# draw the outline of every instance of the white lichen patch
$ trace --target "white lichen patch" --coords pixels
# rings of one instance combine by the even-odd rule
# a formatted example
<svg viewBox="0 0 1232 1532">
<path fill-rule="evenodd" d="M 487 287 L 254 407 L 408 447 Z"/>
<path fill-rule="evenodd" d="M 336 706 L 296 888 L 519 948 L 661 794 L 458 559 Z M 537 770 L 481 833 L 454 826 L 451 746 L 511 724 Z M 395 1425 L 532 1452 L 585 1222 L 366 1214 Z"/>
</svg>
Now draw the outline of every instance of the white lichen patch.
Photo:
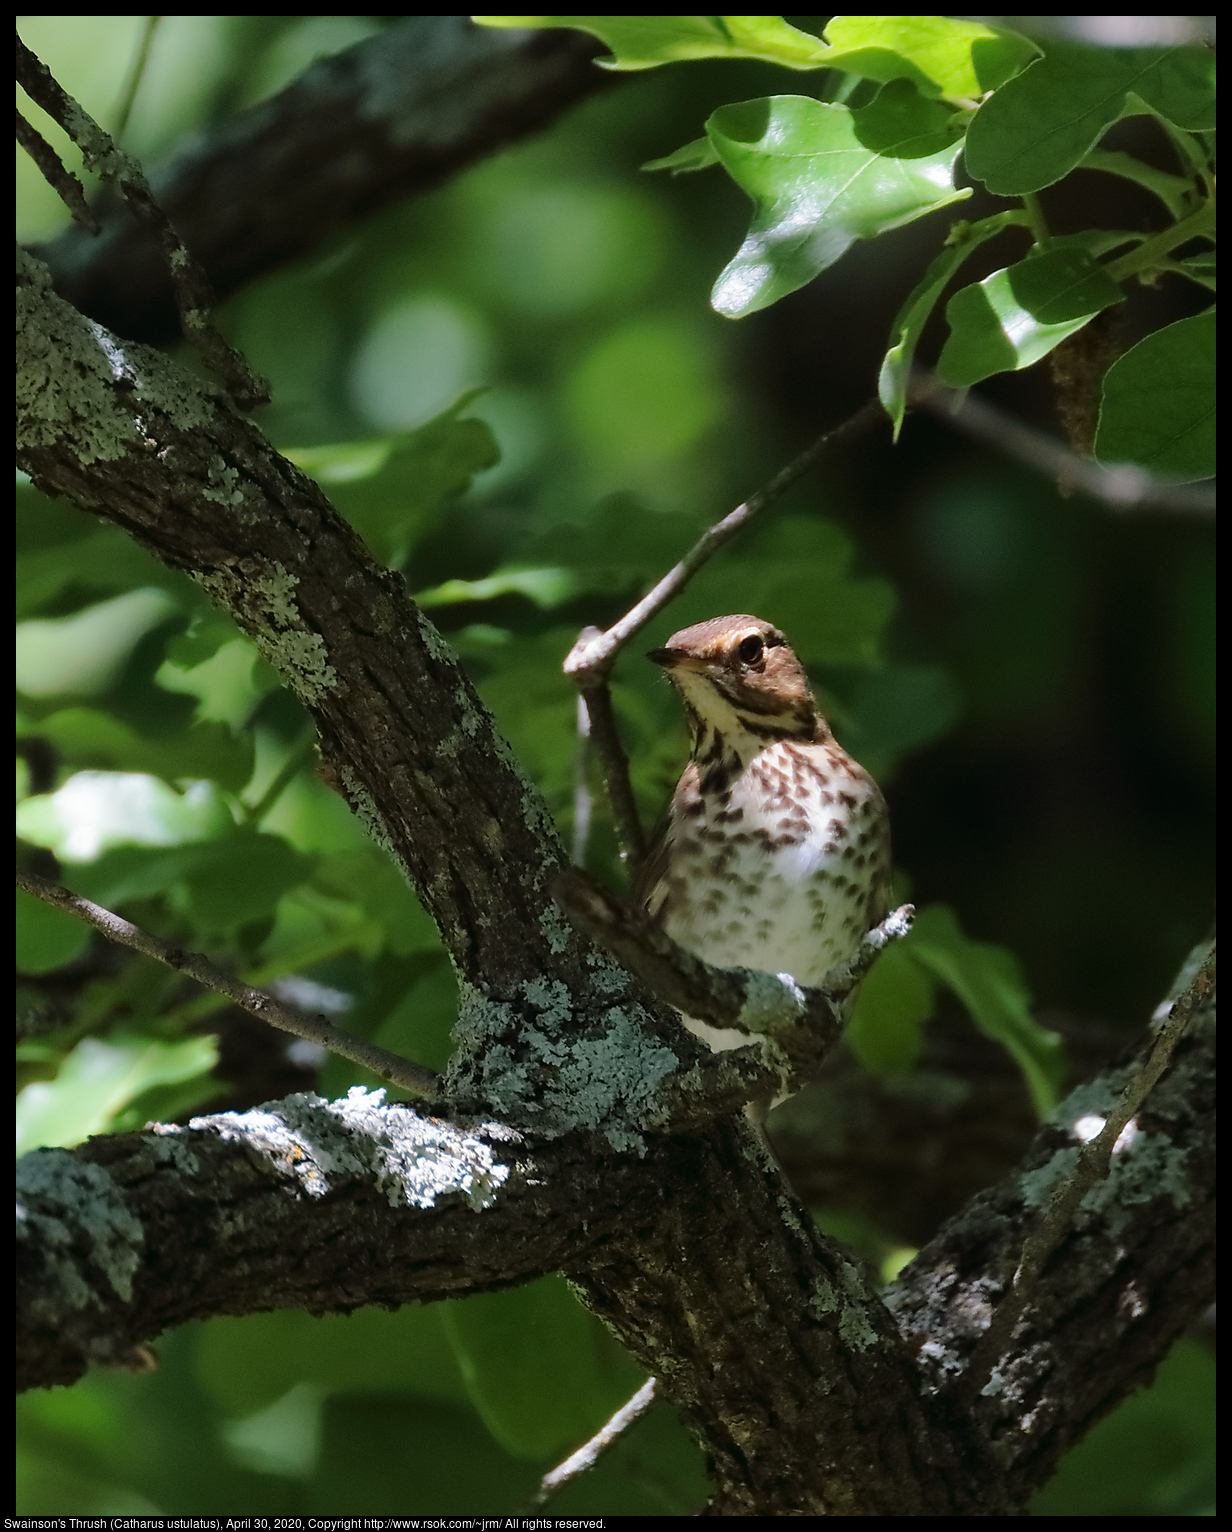
<svg viewBox="0 0 1232 1532">
<path fill-rule="evenodd" d="M 17 1160 L 17 1238 L 38 1245 L 50 1278 L 45 1296 L 34 1299 L 36 1313 L 62 1317 L 63 1309 L 102 1307 L 102 1301 L 78 1270 L 83 1248 L 92 1266 L 101 1271 L 121 1301 L 129 1302 L 144 1243 L 144 1232 L 111 1175 L 105 1169 L 58 1148 L 41 1148 Z"/>
<path fill-rule="evenodd" d="M 309 1195 L 321 1196 L 342 1178 L 373 1178 L 392 1206 L 433 1207 L 441 1197 L 461 1193 L 476 1212 L 492 1204 L 511 1167 L 498 1161 L 485 1139 L 399 1105 L 385 1105 L 385 1090 L 368 1091 L 357 1085 L 341 1101 L 329 1102 L 311 1093 L 299 1094 L 244 1114 L 226 1113 L 192 1119 L 189 1128 L 217 1133 L 221 1137 L 248 1146 L 282 1174 L 294 1178 Z"/>
</svg>

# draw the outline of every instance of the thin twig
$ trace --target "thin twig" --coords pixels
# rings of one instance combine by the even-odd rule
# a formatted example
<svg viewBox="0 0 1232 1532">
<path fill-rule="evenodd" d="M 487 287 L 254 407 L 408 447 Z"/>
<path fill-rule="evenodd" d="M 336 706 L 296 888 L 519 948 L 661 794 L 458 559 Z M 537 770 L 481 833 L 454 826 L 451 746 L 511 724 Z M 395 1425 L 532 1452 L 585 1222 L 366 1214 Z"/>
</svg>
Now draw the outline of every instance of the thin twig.
<svg viewBox="0 0 1232 1532">
<path fill-rule="evenodd" d="M 17 80 L 27 94 L 62 127 L 81 151 L 85 165 L 115 186 L 137 218 L 156 234 L 162 246 L 175 292 L 184 337 L 222 382 L 238 407 L 249 410 L 270 400 L 269 384 L 252 372 L 244 358 L 224 338 L 209 318 L 216 298 L 206 274 L 184 244 L 152 192 L 141 169 L 56 81 L 50 72 L 18 37 L 16 42 Z"/>
<path fill-rule="evenodd" d="M 26 150 L 44 177 L 61 198 L 74 222 L 94 234 L 99 234 L 99 225 L 87 203 L 84 188 L 78 178 L 64 166 L 55 150 L 18 110 L 16 114 L 16 137 L 19 144 Z"/>
<path fill-rule="evenodd" d="M 1132 464 L 1107 467 L 1072 452 L 1061 444 L 976 396 L 948 386 L 934 376 L 918 372 L 912 374 L 909 402 L 1029 467 L 1120 511 L 1159 510 L 1182 514 L 1209 516 L 1215 512 L 1216 498 L 1214 489 L 1170 482 Z"/>
<path fill-rule="evenodd" d="M 156 15 L 149 15 L 144 18 L 141 37 L 117 106 L 114 136 L 117 142 L 122 141 L 126 133 L 136 97 L 147 66 L 155 34 L 163 17 Z"/>
<path fill-rule="evenodd" d="M 628 764 L 613 720 L 608 681 L 618 651 L 681 591 L 712 556 L 752 520 L 778 501 L 834 448 L 886 418 L 880 403 L 873 399 L 837 427 L 823 434 L 764 486 L 708 529 L 675 567 L 607 631 L 586 627 L 563 664 L 564 671 L 582 691 L 590 718 L 590 738 L 600 764 L 623 855 L 630 865 L 635 867 L 644 853 L 644 839 L 628 775 Z"/>
<path fill-rule="evenodd" d="M 579 866 L 584 865 L 588 848 L 593 811 L 593 796 L 590 782 L 591 750 L 589 713 L 584 699 L 580 694 L 577 700 L 577 742 L 574 765 L 573 828 L 571 854 L 573 862 Z"/>
<path fill-rule="evenodd" d="M 606 632 L 598 633 L 593 629 L 586 629 L 564 663 L 564 671 L 580 685 L 585 685 L 584 676 L 607 677 L 618 650 L 675 597 L 719 548 L 741 531 L 751 520 L 777 502 L 823 459 L 831 449 L 849 440 L 886 418 L 879 401 L 871 400 L 840 425 L 823 434 L 760 489 L 706 531 L 684 557 L 652 590 Z"/>
<path fill-rule="evenodd" d="M 644 909 L 602 887 L 579 867 L 564 870 L 553 885 L 553 897 L 577 929 L 607 948 L 660 998 L 683 1014 L 716 1027 L 744 1032 L 753 1040 L 768 1037 L 784 1057 L 793 1086 L 815 1073 L 842 1033 L 845 1022 L 842 1004 L 887 944 L 907 934 L 915 909 L 906 904 L 868 933 L 854 957 L 825 976 L 818 986 L 801 986 L 788 974 L 769 974 L 741 968 L 723 969 L 710 965 L 674 941 Z"/>
<path fill-rule="evenodd" d="M 281 1030 L 314 1043 L 373 1072 L 420 1097 L 439 1099 L 443 1093 L 443 1081 L 435 1072 L 335 1028 L 321 1017 L 311 1015 L 239 980 L 201 954 L 191 952 L 151 935 L 118 915 L 37 876 L 18 870 L 16 877 L 17 885 L 32 895 L 92 925 L 107 938 L 157 960 L 221 994 L 260 1019 Z"/>
<path fill-rule="evenodd" d="M 656 1380 L 651 1376 L 626 1404 L 622 1406 L 590 1440 L 543 1477 L 532 1503 L 539 1507 L 571 1481 L 592 1468 L 604 1452 L 649 1409 L 655 1398 Z"/>
<path fill-rule="evenodd" d="M 966 1395 L 978 1393 L 999 1361 L 1033 1295 L 1047 1261 L 1071 1229 L 1075 1215 L 1084 1197 L 1109 1175 L 1114 1155 L 1128 1146 L 1122 1136 L 1165 1071 L 1197 1008 L 1211 995 L 1215 987 L 1216 957 L 1213 948 L 1182 994 L 1171 1005 L 1146 1056 L 1133 1073 L 1097 1135 L 1082 1145 L 1072 1170 L 1056 1190 L 1044 1215 L 1023 1243 L 1020 1259 L 1009 1289 L 996 1308 L 988 1328 L 972 1356 L 963 1386 Z"/>
<path fill-rule="evenodd" d="M 315 726 L 309 724 L 298 740 L 294 742 L 286 759 L 255 805 L 245 810 L 246 823 L 259 825 L 289 785 L 311 759 L 317 736 Z"/>
</svg>

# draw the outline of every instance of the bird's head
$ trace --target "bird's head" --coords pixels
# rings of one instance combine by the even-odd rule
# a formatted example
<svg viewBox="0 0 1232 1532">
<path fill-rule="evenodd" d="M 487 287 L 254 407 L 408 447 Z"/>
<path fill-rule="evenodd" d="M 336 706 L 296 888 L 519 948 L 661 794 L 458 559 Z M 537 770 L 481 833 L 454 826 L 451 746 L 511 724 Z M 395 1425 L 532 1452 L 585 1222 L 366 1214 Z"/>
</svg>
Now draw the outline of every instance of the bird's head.
<svg viewBox="0 0 1232 1532">
<path fill-rule="evenodd" d="M 696 747 L 711 730 L 739 748 L 744 738 L 757 750 L 772 740 L 788 738 L 815 741 L 828 736 L 801 665 L 776 626 L 755 617 L 745 614 L 713 618 L 674 633 L 665 647 L 650 652 L 648 658 L 664 667 L 681 697 L 693 727 Z"/>
</svg>

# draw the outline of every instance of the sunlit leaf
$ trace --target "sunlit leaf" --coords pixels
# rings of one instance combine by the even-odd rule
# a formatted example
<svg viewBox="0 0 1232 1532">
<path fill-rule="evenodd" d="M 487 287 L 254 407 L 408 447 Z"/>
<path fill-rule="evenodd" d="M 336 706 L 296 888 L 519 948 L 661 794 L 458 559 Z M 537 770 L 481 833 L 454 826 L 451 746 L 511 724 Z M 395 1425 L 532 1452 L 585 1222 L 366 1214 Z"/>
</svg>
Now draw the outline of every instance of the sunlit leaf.
<svg viewBox="0 0 1232 1532">
<path fill-rule="evenodd" d="M 965 387 L 998 372 L 1024 368 L 1036 362 L 1085 325 L 1095 314 L 1123 300 L 1121 288 L 1085 250 L 1070 246 L 1034 255 L 955 293 L 945 309 L 951 332 L 937 362 L 937 374 L 951 386 Z"/>
<path fill-rule="evenodd" d="M 707 122 L 707 132 L 724 167 L 753 200 L 755 212 L 745 241 L 719 278 L 712 294 L 712 306 L 727 317 L 740 317 L 763 308 L 802 286 L 839 259 L 856 240 L 872 238 L 968 196 L 954 187 L 952 177 L 958 144 L 918 156 L 919 134 L 936 129 L 930 104 L 917 97 L 919 108 L 897 149 L 878 138 L 878 149 L 863 142 L 858 118 L 847 107 L 798 96 L 779 96 L 721 107 Z"/>
<path fill-rule="evenodd" d="M 645 69 L 671 62 L 715 58 L 757 59 L 799 69 L 824 68 L 828 51 L 818 39 L 793 27 L 778 17 L 674 17 L 662 16 L 570 17 L 540 16 L 518 17 L 475 16 L 471 19 L 480 25 L 508 27 L 574 27 L 599 37 L 612 51 L 612 58 L 598 61 L 606 68 L 624 71 Z"/>
<path fill-rule="evenodd" d="M 85 1037 L 66 1058 L 54 1080 L 31 1083 L 19 1093 L 16 1105 L 18 1155 L 39 1146 L 64 1146 L 76 1144 L 89 1135 L 105 1131 L 121 1110 L 155 1086 L 186 1083 L 208 1075 L 218 1058 L 213 1037 L 191 1037 L 172 1044 L 139 1036 L 114 1035 L 106 1041 Z"/>
<path fill-rule="evenodd" d="M 953 101 L 974 100 L 1000 86 L 1027 63 L 1036 52 L 1035 45 L 1013 32 L 991 30 L 982 23 L 941 16 L 836 16 L 828 23 L 824 35 L 832 47 L 825 63 L 866 78 L 882 81 L 910 79 L 926 94 L 940 94 Z"/>
<path fill-rule="evenodd" d="M 944 289 L 967 258 L 982 244 L 1006 228 L 1026 222 L 1025 215 L 1015 210 L 972 223 L 958 223 L 952 229 L 945 248 L 929 265 L 923 277 L 903 304 L 891 328 L 893 343 L 885 355 L 879 375 L 878 389 L 881 402 L 893 421 L 895 440 L 900 430 L 906 409 L 911 369 L 920 335 Z"/>
</svg>

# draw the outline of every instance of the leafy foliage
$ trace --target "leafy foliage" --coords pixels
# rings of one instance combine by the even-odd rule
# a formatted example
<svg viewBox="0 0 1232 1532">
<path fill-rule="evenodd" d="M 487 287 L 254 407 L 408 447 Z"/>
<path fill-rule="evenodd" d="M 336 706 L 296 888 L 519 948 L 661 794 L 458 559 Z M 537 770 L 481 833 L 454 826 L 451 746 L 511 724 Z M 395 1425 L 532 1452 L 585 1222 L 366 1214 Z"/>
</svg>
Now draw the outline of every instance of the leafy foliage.
<svg viewBox="0 0 1232 1532">
<path fill-rule="evenodd" d="M 609 68 L 643 76 L 640 114 L 616 92 L 545 141 L 482 166 L 423 204 L 395 210 L 314 260 L 267 278 L 223 310 L 227 332 L 276 383 L 264 426 L 439 620 L 567 834 L 579 828 L 577 701 L 559 666 L 583 622 L 613 620 L 785 454 L 739 331 L 703 310 L 707 283 L 723 318 L 758 315 L 886 236 L 968 196 L 964 172 L 1013 204 L 913 244 L 919 263 L 881 358 L 881 399 L 901 425 L 912 364 L 930 318 L 947 318 L 939 371 L 957 385 L 1031 366 L 1139 285 L 1164 277 L 1210 291 L 1210 60 L 1200 49 L 1093 50 L 942 17 L 835 17 L 819 39 L 777 18 L 548 18 L 480 20 L 586 28 L 613 50 Z M 448 1058 L 456 986 L 434 928 L 399 875 L 315 773 L 307 720 L 253 647 L 188 579 L 157 564 L 125 537 L 20 482 L 17 499 L 19 838 L 71 888 L 435 1068 Z M 523 1504 L 542 1471 L 595 1429 L 641 1378 L 560 1280 L 432 1310 L 313 1320 L 295 1311 L 212 1323 L 169 1336 L 151 1378 L 95 1373 L 75 1387 L 22 1401 L 21 1507 L 29 1514 L 507 1512 Z M 856 493 L 838 479 L 806 489 L 705 568 L 645 639 L 726 610 L 772 615 L 809 665 L 841 740 L 887 783 L 962 725 L 986 752 L 1008 737 L 1021 753 L 1075 677 L 1103 584 L 1082 584 L 1086 513 L 1013 475 L 922 474 L 906 556 L 840 522 Z M 143 959 L 121 958 L 60 912 L 18 896 L 21 1142 L 56 1144 L 286 1091 L 285 1075 L 229 1071 L 237 1027 L 225 1004 Z M 1111 901 L 1126 949 L 1145 943 L 1142 905 L 1166 858 L 1121 862 L 1071 836 L 1074 864 L 1016 867 L 1011 888 L 951 896 L 934 860 L 914 937 L 885 955 L 862 988 L 849 1042 L 871 1071 L 909 1076 L 948 995 L 1015 1058 L 1040 1113 L 1062 1075 L 1055 1033 L 1032 1016 L 1032 995 L 1067 997 L 1068 950 Z M 258 101 L 313 59 L 377 28 L 374 18 L 165 18 L 132 130 L 143 152 L 166 147 L 210 117 L 209 101 Z M 1112 366 L 1104 383 L 1096 454 L 1186 479 L 1213 472 L 1213 309 L 1155 330 Z M 1212 742 L 1213 585 L 1202 548 L 1167 549 L 1140 615 L 1153 666 L 1131 711 L 1164 706 L 1202 770 Z M 553 1508 L 563 1513 L 689 1514 L 705 1497 L 698 1455 L 669 1410 L 658 1409 Z M 1202 1439 L 1166 1369 L 1162 1391 L 1181 1455 L 1124 1491 L 1136 1452 L 1108 1421 L 1092 1470 L 1059 1481 L 1050 1512 L 1175 1510 L 1201 1504 Z M 677 707 L 658 676 L 633 653 L 618 666 L 614 694 L 644 818 L 657 814 L 686 750 Z M 1168 216 L 1161 233 L 1049 233 L 1034 192 L 1090 168 L 1146 189 Z M 40 51 L 77 94 L 115 89 L 137 40 L 135 18 L 34 18 Z M 735 257 L 714 178 L 634 180 L 632 166 L 694 134 L 647 169 L 722 169 L 755 206 Z M 1152 117 L 1172 157 L 1169 171 L 1102 144 L 1123 114 Z M 306 1060 L 279 1047 L 274 1063 L 330 1096 L 372 1079 L 340 1060 Z M 656 66 L 701 59 L 747 83 L 740 101 L 689 95 L 689 73 Z M 983 901 L 1036 933 L 1029 957 L 976 938 Z M 954 291 L 964 266 L 990 241 L 1032 236 L 1022 256 Z M 587 861 L 614 882 L 622 877 L 602 803 L 596 803 Z M 1192 937 L 1186 906 L 1159 936 L 1160 971 Z M 906 564 L 922 568 L 941 621 L 927 627 Z M 978 820 L 977 795 L 955 793 L 954 824 Z M 1174 1365 L 1204 1388 L 1203 1356 Z M 47 233 L 27 191 L 27 234 Z M 793 91 L 769 94 L 785 66 Z"/>
<path fill-rule="evenodd" d="M 578 26 L 599 36 L 612 50 L 612 69 L 643 69 L 686 59 L 747 57 L 799 70 L 835 70 L 839 84 L 822 86 L 827 99 L 785 94 L 721 107 L 706 122 L 706 137 L 643 167 L 677 173 L 721 165 L 755 204 L 747 237 L 714 286 L 715 311 L 737 319 L 774 303 L 814 279 L 859 239 L 870 240 L 970 195 L 951 180 L 960 152 L 968 173 L 997 196 L 1024 198 L 1033 247 L 1017 263 L 955 293 L 946 310 L 950 333 L 937 370 L 959 388 L 1036 362 L 1122 297 L 1128 280 L 1150 282 L 1164 269 L 1181 269 L 1172 254 L 1214 230 L 1212 147 L 1205 138 L 1214 128 L 1214 56 L 1199 47 L 1103 49 L 1052 38 L 1037 45 L 1009 31 L 943 17 L 833 17 L 820 41 L 774 18 L 485 17 L 485 24 Z M 1160 236 L 1051 236 L 1030 197 L 1087 163 L 1160 190 L 1174 221 Z M 946 248 L 907 300 L 881 372 L 881 399 L 899 429 L 905 411 L 914 341 L 951 278 L 979 244 L 1017 219 L 1002 213 L 976 231 L 954 225 Z M 1138 445 L 1135 411 L 1121 393 L 1103 394 L 1100 448 L 1183 479 L 1214 473 L 1214 450 L 1191 411 L 1181 428 L 1189 450 L 1150 460 Z M 1122 117 L 1154 114 L 1169 133 L 1180 173 L 1165 177 L 1131 156 L 1097 149 L 1102 136 Z M 1213 364 L 1199 363 L 1204 402 L 1213 395 Z M 1102 265 L 1096 257 L 1128 247 L 1118 261 Z M 1168 365 L 1162 387 L 1177 374 Z"/>
</svg>

